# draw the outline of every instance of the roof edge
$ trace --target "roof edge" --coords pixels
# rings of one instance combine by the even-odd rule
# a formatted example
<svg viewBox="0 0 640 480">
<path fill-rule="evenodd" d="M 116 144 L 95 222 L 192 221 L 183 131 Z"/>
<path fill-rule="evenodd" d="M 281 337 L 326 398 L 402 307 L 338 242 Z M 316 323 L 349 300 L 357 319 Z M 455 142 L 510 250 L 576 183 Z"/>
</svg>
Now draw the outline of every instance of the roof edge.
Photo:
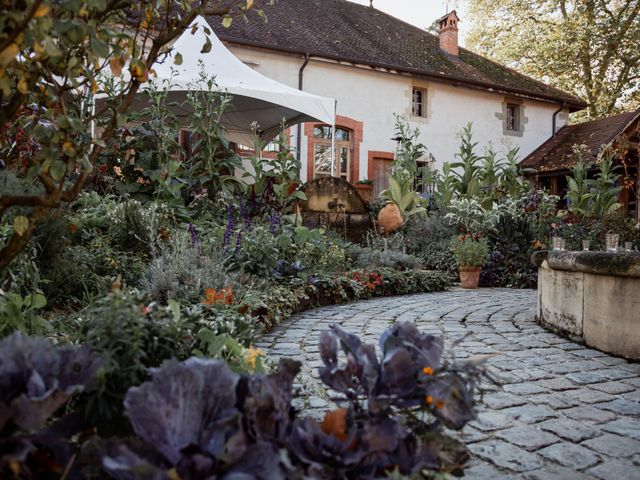
<svg viewBox="0 0 640 480">
<path fill-rule="evenodd" d="M 315 53 L 311 50 L 298 49 L 294 48 L 277 47 L 260 42 L 254 42 L 246 40 L 242 40 L 228 36 L 223 35 L 219 35 L 220 40 L 229 43 L 237 45 L 261 48 L 277 52 L 291 53 L 301 55 L 305 55 L 337 61 L 342 61 L 357 64 L 367 65 L 373 68 L 381 68 L 411 74 L 418 75 L 442 82 L 448 81 L 478 87 L 484 90 L 498 92 L 520 95 L 549 102 L 558 104 L 562 103 L 568 107 L 573 112 L 581 110 L 589 105 L 585 102 L 572 102 L 564 98 L 556 96 L 542 94 L 521 89 L 508 88 L 503 86 L 486 82 L 474 81 L 458 77 L 447 75 L 438 76 L 422 70 L 374 63 L 361 59 L 338 56 L 327 55 L 323 53 Z"/>
<path fill-rule="evenodd" d="M 617 115 L 622 115 L 632 113 L 631 118 L 626 122 L 604 143 L 601 145 L 608 145 L 615 141 L 615 139 L 628 129 L 634 122 L 640 119 L 640 107 L 633 112 L 628 112 Z M 565 125 L 547 140 L 518 163 L 518 165 L 522 165 L 539 150 L 552 141 L 564 130 L 576 126 L 583 124 L 576 124 L 577 125 Z M 566 168 L 554 170 L 545 170 L 541 171 L 533 167 L 525 167 L 536 172 L 536 174 L 547 174 L 555 172 L 559 172 L 567 170 Z M 584 124 L 594 122 L 608 118 L 608 117 L 600 117 L 602 118 L 595 119 L 588 122 L 582 122 Z M 616 115 L 611 115 L 611 117 Z"/>
</svg>

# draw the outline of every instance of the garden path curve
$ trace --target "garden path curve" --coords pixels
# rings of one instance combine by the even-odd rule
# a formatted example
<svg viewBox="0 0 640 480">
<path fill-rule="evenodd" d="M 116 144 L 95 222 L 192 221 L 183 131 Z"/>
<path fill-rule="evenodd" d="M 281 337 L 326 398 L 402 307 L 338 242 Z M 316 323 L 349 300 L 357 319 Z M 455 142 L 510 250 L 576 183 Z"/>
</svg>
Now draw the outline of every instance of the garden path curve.
<svg viewBox="0 0 640 480">
<path fill-rule="evenodd" d="M 640 480 L 640 366 L 569 341 L 542 328 L 534 322 L 536 293 L 530 290 L 488 289 L 469 291 L 455 289 L 450 291 L 370 300 L 349 304 L 322 308 L 296 315 L 260 340 L 258 346 L 267 351 L 270 359 L 285 356 L 303 360 L 303 397 L 296 400 L 305 413 L 316 414 L 331 404 L 318 381 L 317 368 L 321 365 L 317 344 L 320 333 L 336 322 L 370 343 L 376 343 L 381 333 L 396 321 L 414 321 L 422 331 L 444 336 L 447 343 L 469 334 L 456 350 L 457 357 L 496 354 L 490 361 L 490 369 L 502 380 L 503 388 L 490 390 L 483 396 L 478 419 L 465 427 L 462 438 L 468 445 L 474 457 L 465 479 L 498 479 Z"/>
</svg>

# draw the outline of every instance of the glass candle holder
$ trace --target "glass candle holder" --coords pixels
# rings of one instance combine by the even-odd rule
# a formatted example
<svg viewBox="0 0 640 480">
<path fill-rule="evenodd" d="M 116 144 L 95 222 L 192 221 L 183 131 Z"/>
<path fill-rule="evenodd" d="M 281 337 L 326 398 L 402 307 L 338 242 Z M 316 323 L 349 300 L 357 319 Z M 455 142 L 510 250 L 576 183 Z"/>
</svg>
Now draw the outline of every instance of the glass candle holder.
<svg viewBox="0 0 640 480">
<path fill-rule="evenodd" d="M 590 249 L 590 241 L 588 240 L 583 240 L 582 243 L 582 250 L 585 251 L 589 251 Z"/>
<path fill-rule="evenodd" d="M 561 251 L 565 250 L 565 240 L 561 237 L 552 237 L 552 249 L 555 251 Z"/>
<path fill-rule="evenodd" d="M 632 252 L 633 250 L 633 242 L 625 242 L 625 252 Z"/>
<path fill-rule="evenodd" d="M 619 243 L 619 235 L 614 233 L 607 233 L 606 236 L 606 251 L 614 253 L 618 251 Z"/>
</svg>

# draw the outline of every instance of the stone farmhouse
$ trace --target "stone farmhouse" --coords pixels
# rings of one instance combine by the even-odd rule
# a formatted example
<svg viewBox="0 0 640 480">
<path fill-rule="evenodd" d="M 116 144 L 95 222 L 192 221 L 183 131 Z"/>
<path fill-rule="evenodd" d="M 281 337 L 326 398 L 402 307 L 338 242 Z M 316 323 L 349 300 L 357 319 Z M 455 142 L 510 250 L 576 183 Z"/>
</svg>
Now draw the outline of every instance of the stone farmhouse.
<svg viewBox="0 0 640 480">
<path fill-rule="evenodd" d="M 430 154 L 423 159 L 437 168 L 445 161 L 453 161 L 458 147 L 457 133 L 469 122 L 473 122 L 475 140 L 484 145 L 490 142 L 497 148 L 519 147 L 521 159 L 530 154 L 567 122 L 569 113 L 583 109 L 586 105 L 581 99 L 528 77 L 458 46 L 458 15 L 454 11 L 438 20 L 439 34 L 434 35 L 373 8 L 342 0 L 279 0 L 272 5 L 267 0 L 259 1 L 267 20 L 250 11 L 247 19 L 236 19 L 230 28 L 224 28 L 216 18 L 208 21 L 217 35 L 240 60 L 262 74 L 292 87 L 337 100 L 336 161 L 339 171 L 335 173 L 351 182 L 372 178 L 377 193 L 386 187 L 386 174 L 394 157 L 394 114 L 406 115 L 412 127 L 420 127 L 422 140 Z M 330 174 L 332 126 L 310 123 L 291 127 L 291 141 L 302 160 L 302 181 Z"/>
</svg>

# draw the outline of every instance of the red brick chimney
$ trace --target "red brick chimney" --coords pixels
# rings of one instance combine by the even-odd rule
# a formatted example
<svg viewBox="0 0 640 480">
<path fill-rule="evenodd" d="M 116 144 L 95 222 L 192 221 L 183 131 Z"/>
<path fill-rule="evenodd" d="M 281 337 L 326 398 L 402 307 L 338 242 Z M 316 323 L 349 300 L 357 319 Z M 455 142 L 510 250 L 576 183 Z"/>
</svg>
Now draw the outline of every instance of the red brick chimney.
<svg viewBox="0 0 640 480">
<path fill-rule="evenodd" d="M 455 10 L 438 20 L 439 28 L 439 43 L 440 49 L 450 56 L 458 57 L 459 53 L 458 40 L 458 23 L 460 20 Z"/>
</svg>

